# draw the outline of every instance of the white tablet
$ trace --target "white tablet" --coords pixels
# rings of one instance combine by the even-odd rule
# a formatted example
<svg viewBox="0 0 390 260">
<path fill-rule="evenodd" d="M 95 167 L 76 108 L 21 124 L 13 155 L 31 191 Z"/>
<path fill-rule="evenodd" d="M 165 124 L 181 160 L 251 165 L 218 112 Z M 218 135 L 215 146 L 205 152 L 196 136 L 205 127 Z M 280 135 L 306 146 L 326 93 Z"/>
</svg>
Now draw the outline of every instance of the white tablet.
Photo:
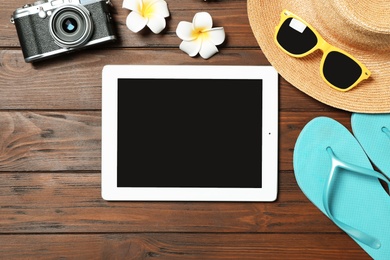
<svg viewBox="0 0 390 260">
<path fill-rule="evenodd" d="M 278 162 L 278 75 L 272 66 L 261 66 L 141 65 L 106 65 L 102 73 L 102 195 L 104 200 L 136 201 L 273 201 L 277 198 Z"/>
</svg>

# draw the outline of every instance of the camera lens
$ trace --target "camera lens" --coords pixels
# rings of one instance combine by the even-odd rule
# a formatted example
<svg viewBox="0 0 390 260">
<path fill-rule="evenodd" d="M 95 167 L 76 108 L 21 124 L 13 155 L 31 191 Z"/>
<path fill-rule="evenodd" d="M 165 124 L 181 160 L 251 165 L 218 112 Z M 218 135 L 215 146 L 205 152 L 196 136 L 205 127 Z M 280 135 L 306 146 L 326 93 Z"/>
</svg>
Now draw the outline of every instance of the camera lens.
<svg viewBox="0 0 390 260">
<path fill-rule="evenodd" d="M 77 31 L 78 24 L 76 20 L 72 18 L 67 18 L 69 19 L 65 19 L 62 23 L 62 27 L 63 31 L 69 34 L 73 33 L 73 32 Z"/>
<path fill-rule="evenodd" d="M 93 30 L 91 18 L 88 11 L 84 6 L 69 5 L 58 8 L 52 15 L 50 19 L 50 32 L 56 43 L 58 46 L 65 48 L 75 47 L 83 45 L 87 42 L 92 34 Z"/>
</svg>

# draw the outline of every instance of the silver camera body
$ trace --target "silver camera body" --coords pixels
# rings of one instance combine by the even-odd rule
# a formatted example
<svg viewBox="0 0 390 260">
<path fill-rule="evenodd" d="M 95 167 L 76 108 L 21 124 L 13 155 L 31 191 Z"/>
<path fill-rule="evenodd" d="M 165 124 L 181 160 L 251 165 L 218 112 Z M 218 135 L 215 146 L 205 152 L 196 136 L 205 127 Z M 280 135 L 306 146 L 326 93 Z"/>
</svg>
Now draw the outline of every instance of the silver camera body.
<svg viewBox="0 0 390 260">
<path fill-rule="evenodd" d="M 41 0 L 32 4 L 28 4 L 16 10 L 11 17 L 11 22 L 15 24 L 19 40 L 23 53 L 26 62 L 32 62 L 37 61 L 94 45 L 102 43 L 116 40 L 112 18 L 110 11 L 111 2 L 106 0 Z"/>
</svg>

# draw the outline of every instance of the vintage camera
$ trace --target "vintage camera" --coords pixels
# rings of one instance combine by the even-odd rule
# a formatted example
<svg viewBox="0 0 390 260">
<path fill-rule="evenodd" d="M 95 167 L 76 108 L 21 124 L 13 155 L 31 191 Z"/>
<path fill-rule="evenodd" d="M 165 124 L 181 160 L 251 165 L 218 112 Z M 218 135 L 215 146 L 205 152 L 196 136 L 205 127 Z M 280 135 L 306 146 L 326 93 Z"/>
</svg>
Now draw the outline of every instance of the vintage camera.
<svg viewBox="0 0 390 260">
<path fill-rule="evenodd" d="M 112 18 L 110 11 L 111 2 L 106 0 L 41 0 L 32 4 L 28 4 L 16 10 L 11 17 L 11 21 L 15 25 L 24 57 L 26 62 L 32 62 L 37 61 L 94 45 L 115 40 L 116 40 Z"/>
</svg>

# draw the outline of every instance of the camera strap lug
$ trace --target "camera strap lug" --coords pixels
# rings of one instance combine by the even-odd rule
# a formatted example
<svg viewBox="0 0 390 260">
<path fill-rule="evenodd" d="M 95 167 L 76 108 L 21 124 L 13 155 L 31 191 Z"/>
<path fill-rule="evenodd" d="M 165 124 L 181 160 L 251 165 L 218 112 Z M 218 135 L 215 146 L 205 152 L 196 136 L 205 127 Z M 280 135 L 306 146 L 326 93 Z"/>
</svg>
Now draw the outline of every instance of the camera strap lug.
<svg viewBox="0 0 390 260">
<path fill-rule="evenodd" d="M 14 17 L 15 16 L 11 15 L 10 21 L 13 25 L 15 23 L 14 18 Z"/>
</svg>

